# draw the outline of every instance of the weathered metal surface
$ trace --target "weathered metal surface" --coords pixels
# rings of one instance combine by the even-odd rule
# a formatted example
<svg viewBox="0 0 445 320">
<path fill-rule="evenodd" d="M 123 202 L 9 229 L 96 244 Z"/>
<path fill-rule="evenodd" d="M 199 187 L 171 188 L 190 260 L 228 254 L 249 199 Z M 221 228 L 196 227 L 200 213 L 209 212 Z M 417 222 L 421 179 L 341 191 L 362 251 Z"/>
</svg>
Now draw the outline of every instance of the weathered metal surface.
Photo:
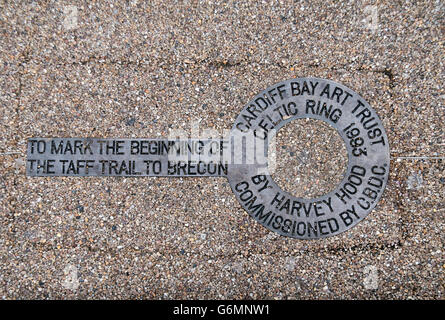
<svg viewBox="0 0 445 320">
<path fill-rule="evenodd" d="M 226 140 L 211 140 L 193 139 L 175 140 L 163 139 L 112 139 L 90 138 L 33 138 L 28 140 L 27 159 L 26 169 L 29 176 L 173 176 L 226 176 L 228 164 L 223 158 L 223 151 L 227 146 Z"/>
<path fill-rule="evenodd" d="M 280 188 L 271 177 L 268 166 L 252 164 L 230 164 L 228 172 L 228 179 L 235 196 L 249 215 L 267 228 L 282 235 L 302 239 L 322 238 L 338 234 L 352 227 L 367 216 L 376 205 L 382 195 L 387 182 L 390 162 L 388 140 L 382 124 L 376 113 L 365 100 L 352 90 L 340 84 L 328 80 L 313 78 L 300 78 L 280 82 L 261 92 L 248 103 L 237 118 L 232 129 L 232 136 L 242 131 L 256 131 L 256 137 L 268 141 L 274 133 L 273 129 L 278 130 L 292 120 L 302 118 L 311 118 L 325 121 L 334 127 L 344 140 L 348 154 L 348 164 L 346 173 L 340 184 L 331 192 L 318 198 L 310 199 L 298 198 Z"/>
</svg>

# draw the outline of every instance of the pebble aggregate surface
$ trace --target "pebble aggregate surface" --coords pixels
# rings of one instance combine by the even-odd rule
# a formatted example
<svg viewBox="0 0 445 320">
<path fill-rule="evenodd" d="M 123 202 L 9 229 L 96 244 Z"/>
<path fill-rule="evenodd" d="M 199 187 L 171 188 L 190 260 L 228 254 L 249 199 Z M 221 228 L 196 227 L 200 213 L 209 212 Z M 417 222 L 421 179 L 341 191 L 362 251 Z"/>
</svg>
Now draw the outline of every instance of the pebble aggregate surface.
<svg viewBox="0 0 445 320">
<path fill-rule="evenodd" d="M 444 39 L 445 7 L 442 1 L 157 1 L 0 1 L 0 297 L 4 299 L 445 299 L 444 227 L 445 203 L 445 140 Z M 284 238 L 269 231 L 249 217 L 236 200 L 225 178 L 26 177 L 25 169 L 27 137 L 165 138 L 173 128 L 191 131 L 196 124 L 222 132 L 229 129 L 245 104 L 258 92 L 282 80 L 300 77 L 325 78 L 344 84 L 362 96 L 380 116 L 390 141 L 391 169 L 386 191 L 376 208 L 359 225 L 335 237 L 309 241 Z M 344 170 L 344 159 L 329 160 L 343 155 L 341 138 L 338 147 L 322 147 L 327 138 L 320 134 L 311 137 L 309 145 L 301 144 L 283 127 L 284 140 L 277 150 L 292 161 L 302 157 L 312 165 L 311 175 L 318 172 L 318 179 L 309 179 L 299 192 L 324 193 L 333 188 Z M 276 171 L 277 177 L 286 185 L 288 170 Z M 332 182 L 316 168 L 316 164 L 327 170 Z M 313 132 L 303 124 L 301 136 Z"/>
</svg>

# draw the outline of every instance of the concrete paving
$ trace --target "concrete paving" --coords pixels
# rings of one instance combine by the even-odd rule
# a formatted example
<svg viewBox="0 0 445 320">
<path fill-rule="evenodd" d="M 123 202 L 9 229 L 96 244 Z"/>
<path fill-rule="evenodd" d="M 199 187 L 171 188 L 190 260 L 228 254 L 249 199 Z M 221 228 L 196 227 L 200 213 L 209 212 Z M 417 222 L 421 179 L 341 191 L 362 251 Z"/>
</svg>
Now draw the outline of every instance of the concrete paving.
<svg viewBox="0 0 445 320">
<path fill-rule="evenodd" d="M 178 1 L 113 1 L 0 1 L 0 296 L 4 299 L 216 299 L 443 299 L 445 294 L 444 225 L 445 204 L 444 75 L 444 4 L 440 1 L 296 1 Z M 306 241 L 284 238 L 270 232 L 249 217 L 236 200 L 225 178 L 176 178 L 62 177 L 40 178 L 25 176 L 26 142 L 29 137 L 166 137 L 171 129 L 189 130 L 199 121 L 200 128 L 229 129 L 245 104 L 258 92 L 279 81 L 298 77 L 327 78 L 344 84 L 364 97 L 381 117 L 388 135 L 391 153 L 391 171 L 387 189 L 375 210 L 360 224 L 341 235 L 322 240 Z M 310 124 L 297 135 L 285 130 L 279 143 L 282 165 L 303 157 L 309 167 L 291 172 L 308 185 L 297 192 L 327 192 L 344 170 L 341 141 L 324 148 L 329 129 Z M 302 137 L 316 130 L 315 139 L 281 148 L 292 137 Z M 277 170 L 277 180 L 292 189 L 287 170 Z M 321 167 L 326 173 L 312 179 Z M 332 159 L 329 165 L 319 159 Z"/>
</svg>

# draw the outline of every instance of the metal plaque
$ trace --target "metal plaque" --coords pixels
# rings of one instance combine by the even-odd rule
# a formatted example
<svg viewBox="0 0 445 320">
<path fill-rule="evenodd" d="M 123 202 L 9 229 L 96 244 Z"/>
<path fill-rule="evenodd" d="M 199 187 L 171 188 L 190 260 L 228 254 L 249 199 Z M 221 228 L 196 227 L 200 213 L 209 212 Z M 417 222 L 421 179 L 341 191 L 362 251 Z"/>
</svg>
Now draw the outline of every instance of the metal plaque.
<svg viewBox="0 0 445 320">
<path fill-rule="evenodd" d="M 226 176 L 228 167 L 228 160 L 224 161 L 223 152 L 227 147 L 227 142 L 223 139 L 214 140 L 208 139 L 115 139 L 89 138 L 33 138 L 28 140 L 27 175 L 32 176 Z"/>
<path fill-rule="evenodd" d="M 354 226 L 371 212 L 381 197 L 388 179 L 390 162 L 388 139 L 379 117 L 366 101 L 351 89 L 330 80 L 314 78 L 299 78 L 280 82 L 259 93 L 248 103 L 237 117 L 228 137 L 213 137 L 205 139 L 194 137 L 178 137 L 162 139 L 113 139 L 91 138 L 28 138 L 26 173 L 31 176 L 225 176 L 239 202 L 250 216 L 267 228 L 284 236 L 302 239 L 324 238 L 338 234 Z M 325 121 L 336 129 L 345 142 L 348 154 L 348 164 L 346 173 L 340 184 L 328 194 L 312 199 L 298 198 L 280 188 L 271 177 L 272 162 L 269 151 L 277 131 L 290 121 L 302 118 L 311 118 Z"/>
</svg>

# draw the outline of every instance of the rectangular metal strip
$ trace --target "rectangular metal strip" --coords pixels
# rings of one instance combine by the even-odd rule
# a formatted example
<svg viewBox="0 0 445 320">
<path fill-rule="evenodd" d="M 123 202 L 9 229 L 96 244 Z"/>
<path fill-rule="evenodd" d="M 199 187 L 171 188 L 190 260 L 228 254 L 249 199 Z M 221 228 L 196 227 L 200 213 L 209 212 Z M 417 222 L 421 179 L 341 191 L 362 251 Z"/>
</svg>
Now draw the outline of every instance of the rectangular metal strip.
<svg viewBox="0 0 445 320">
<path fill-rule="evenodd" d="M 173 177 L 192 176 L 225 176 L 227 172 L 228 162 L 227 156 L 229 153 L 227 140 L 221 139 L 132 139 L 74 138 L 29 138 L 27 148 L 26 175 L 31 176 L 169 176 Z"/>
</svg>

